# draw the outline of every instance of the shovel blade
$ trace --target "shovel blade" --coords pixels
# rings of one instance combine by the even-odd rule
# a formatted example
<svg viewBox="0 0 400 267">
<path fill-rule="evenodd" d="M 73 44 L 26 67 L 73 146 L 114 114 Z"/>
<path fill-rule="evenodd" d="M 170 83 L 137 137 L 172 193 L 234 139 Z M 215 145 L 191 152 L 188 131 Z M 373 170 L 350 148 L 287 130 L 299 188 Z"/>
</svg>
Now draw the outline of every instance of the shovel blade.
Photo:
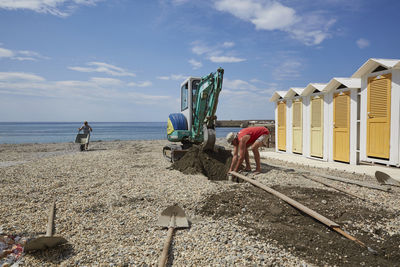
<svg viewBox="0 0 400 267">
<path fill-rule="evenodd" d="M 379 183 L 383 184 L 387 184 L 386 183 L 390 177 L 390 176 L 385 173 L 380 171 L 376 171 L 375 174 L 375 176 Z"/>
<path fill-rule="evenodd" d="M 172 205 L 174 206 L 169 206 L 169 207 L 162 211 L 158 221 L 158 225 L 164 227 L 184 228 L 188 228 L 189 224 L 184 211 L 178 206 L 176 205 Z"/>
<path fill-rule="evenodd" d="M 389 175 L 385 173 L 380 171 L 376 171 L 375 174 L 375 176 L 379 183 L 384 184 L 391 185 L 400 186 L 400 182 L 394 179 Z"/>
<path fill-rule="evenodd" d="M 36 250 L 43 250 L 57 246 L 62 244 L 67 243 L 67 240 L 61 237 L 49 236 L 42 236 L 29 241 L 28 241 L 24 247 L 24 251 L 26 252 Z"/>
</svg>

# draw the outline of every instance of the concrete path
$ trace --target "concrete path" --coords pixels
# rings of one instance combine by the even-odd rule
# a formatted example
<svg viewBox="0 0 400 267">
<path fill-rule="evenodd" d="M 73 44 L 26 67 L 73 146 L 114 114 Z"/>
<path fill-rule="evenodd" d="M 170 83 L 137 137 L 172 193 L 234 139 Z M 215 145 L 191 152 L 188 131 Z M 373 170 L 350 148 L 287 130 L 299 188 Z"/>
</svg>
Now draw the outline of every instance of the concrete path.
<svg viewBox="0 0 400 267">
<path fill-rule="evenodd" d="M 363 174 L 375 177 L 375 171 L 380 171 L 385 173 L 389 175 L 394 179 L 400 181 L 400 168 L 383 166 L 379 165 L 352 165 L 344 163 L 336 162 L 328 162 L 315 159 L 307 158 L 303 156 L 283 153 L 279 153 L 274 151 L 260 151 L 260 155 L 262 159 L 267 159 L 269 158 L 288 162 L 293 163 L 305 165 L 309 165 L 310 167 L 334 169 L 351 173 Z"/>
</svg>

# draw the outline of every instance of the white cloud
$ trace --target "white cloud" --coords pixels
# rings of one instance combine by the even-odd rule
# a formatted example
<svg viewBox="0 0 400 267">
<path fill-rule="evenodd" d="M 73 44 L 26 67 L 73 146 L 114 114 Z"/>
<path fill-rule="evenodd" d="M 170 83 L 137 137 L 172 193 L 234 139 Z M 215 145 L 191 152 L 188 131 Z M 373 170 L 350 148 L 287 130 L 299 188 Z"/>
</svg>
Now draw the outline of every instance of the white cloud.
<svg viewBox="0 0 400 267">
<path fill-rule="evenodd" d="M 0 58 L 10 58 L 14 56 L 14 55 L 13 51 L 9 50 L 10 49 L 0 48 Z"/>
<path fill-rule="evenodd" d="M 43 81 L 46 80 L 42 77 L 38 76 L 34 74 L 18 72 L 0 72 L 0 81 L 12 82 L 15 81 Z"/>
<path fill-rule="evenodd" d="M 110 101 L 115 100 L 133 102 L 139 104 L 155 104 L 172 98 L 169 96 L 161 95 L 157 95 L 149 93 L 142 93 L 136 92 L 132 89 L 127 91 L 127 87 L 132 85 L 118 79 L 99 77 L 93 77 L 85 81 L 70 80 L 56 81 L 47 81 L 43 78 L 34 74 L 14 72 L 0 72 L 0 94 L 51 97 L 61 99 L 74 99 L 79 98 L 95 100 Z M 149 86 L 149 82 L 141 82 L 137 86 Z"/>
<path fill-rule="evenodd" d="M 39 59 L 48 59 L 48 57 L 45 57 L 36 52 L 32 51 L 23 50 L 21 51 L 13 51 L 9 49 L 3 48 L 0 47 L 0 60 L 1 58 L 5 58 L 22 61 L 26 60 L 35 61 Z"/>
<path fill-rule="evenodd" d="M 206 45 L 199 42 L 193 42 L 192 52 L 195 54 L 200 55 L 214 53 L 216 53 L 216 49 L 212 47 L 210 47 Z"/>
<path fill-rule="evenodd" d="M 169 76 L 158 76 L 157 79 L 164 80 L 177 80 L 182 81 L 189 77 L 181 74 L 173 74 Z"/>
<path fill-rule="evenodd" d="M 268 100 L 270 96 L 266 94 L 256 93 L 250 92 L 233 92 L 229 91 L 224 93 L 223 89 L 220 93 L 225 95 L 219 99 L 221 103 L 218 108 L 218 118 L 223 119 L 248 119 L 273 119 L 274 110 L 273 105 L 270 105 Z M 249 102 L 252 105 L 248 105 Z"/>
<path fill-rule="evenodd" d="M 25 9 L 34 11 L 40 13 L 47 13 L 58 16 L 63 17 L 69 16 L 75 8 L 76 9 L 79 5 L 84 5 L 88 6 L 93 5 L 102 0 L 0 0 L 0 8 L 5 9 L 12 10 Z"/>
<path fill-rule="evenodd" d="M 142 82 L 132 82 L 128 83 L 128 86 L 137 87 L 148 87 L 152 85 L 152 82 L 150 81 L 144 81 Z"/>
<path fill-rule="evenodd" d="M 267 87 L 260 88 L 254 85 L 251 81 L 249 82 L 243 80 L 237 79 L 232 80 L 225 78 L 224 81 L 223 89 L 221 92 L 222 97 L 220 98 L 221 104 L 218 111 L 222 111 L 222 114 L 230 114 L 225 119 L 239 118 L 245 114 L 246 118 L 242 119 L 252 119 L 259 118 L 260 114 L 264 114 L 268 113 L 264 110 L 268 105 L 268 100 L 273 92 L 277 91 L 276 86 L 271 85 Z M 269 83 L 259 80 L 254 80 L 260 84 L 267 84 Z M 251 103 L 251 105 L 243 105 L 243 103 Z M 238 110 L 236 106 L 241 106 L 242 108 Z M 247 117 L 248 116 L 255 116 L 253 117 Z"/>
<path fill-rule="evenodd" d="M 211 62 L 218 63 L 233 63 L 242 62 L 246 60 L 242 58 L 241 58 L 225 56 L 212 56 L 209 58 Z"/>
<path fill-rule="evenodd" d="M 94 73 L 92 72 L 105 73 L 114 76 L 127 76 L 134 77 L 137 75 L 136 74 L 128 72 L 127 71 L 123 69 L 110 64 L 105 63 L 101 62 L 90 62 L 85 65 L 91 66 L 89 67 L 78 67 L 80 66 L 74 67 L 67 67 L 70 69 L 76 71 L 81 72 Z"/>
<path fill-rule="evenodd" d="M 273 73 L 273 75 L 276 80 L 280 80 L 291 79 L 300 77 L 300 73 L 302 64 L 300 61 L 294 60 L 287 60 L 283 62 L 278 66 L 277 66 Z"/>
<path fill-rule="evenodd" d="M 101 86 L 117 86 L 122 84 L 122 81 L 118 79 L 112 78 L 97 77 L 94 77 L 90 78 L 90 81 Z"/>
<path fill-rule="evenodd" d="M 181 5 L 186 3 L 190 0 L 172 0 L 172 4 L 177 5 Z"/>
<path fill-rule="evenodd" d="M 234 46 L 235 44 L 232 42 L 224 42 L 223 44 L 219 44 L 214 46 L 210 46 L 200 41 L 194 41 L 196 42 L 192 42 L 192 52 L 195 54 L 200 55 L 215 63 L 236 63 L 241 62 L 247 60 L 245 59 L 236 57 L 231 55 L 233 53 L 231 52 L 227 52 L 223 50 Z"/>
<path fill-rule="evenodd" d="M 269 96 L 277 90 L 277 83 L 269 83 L 257 79 L 253 79 L 249 81 L 238 79 L 234 79 L 232 80 L 228 78 L 224 78 L 223 85 L 223 90 L 220 92 L 224 95 L 235 96 L 241 96 L 246 95 L 255 97 L 257 96 L 261 98 Z M 256 82 L 259 85 L 255 85 Z M 261 83 L 262 87 L 259 86 Z"/>
<path fill-rule="evenodd" d="M 228 12 L 237 17 L 243 20 L 248 21 L 254 24 L 257 29 L 270 30 L 284 29 L 294 24 L 297 20 L 294 9 L 284 6 L 278 2 L 274 1 L 266 1 L 244 0 L 216 0 L 215 5 L 216 9 L 220 11 Z"/>
<path fill-rule="evenodd" d="M 233 42 L 224 42 L 222 46 L 226 48 L 229 48 L 234 46 L 236 44 Z"/>
<path fill-rule="evenodd" d="M 293 38 L 302 42 L 307 45 L 315 45 L 319 44 L 324 40 L 330 37 L 329 28 L 337 21 L 316 12 L 309 12 L 301 15 L 297 14 L 295 9 L 284 5 L 274 0 L 263 0 L 259 1 L 253 0 L 215 0 L 214 6 L 218 11 L 227 12 L 240 19 L 251 23 L 259 30 L 280 30 L 288 33 Z"/>
<path fill-rule="evenodd" d="M 370 46 L 370 42 L 366 39 L 362 38 L 360 38 L 356 43 L 359 48 L 362 49 L 367 47 Z"/>
<path fill-rule="evenodd" d="M 202 67 L 204 65 L 199 61 L 197 61 L 193 59 L 191 59 L 188 61 L 193 67 L 193 69 L 197 69 Z"/>
<path fill-rule="evenodd" d="M 231 80 L 225 79 L 224 82 L 224 87 L 227 87 L 231 89 L 247 89 L 249 85 L 249 83 L 245 81 L 241 80 Z"/>
<path fill-rule="evenodd" d="M 228 96 L 240 96 L 249 95 L 250 93 L 251 92 L 241 90 L 241 91 L 232 90 L 226 89 L 225 89 L 221 91 L 221 95 Z"/>
<path fill-rule="evenodd" d="M 273 87 L 275 87 L 279 84 L 271 82 L 266 82 L 256 78 L 254 78 L 249 80 L 251 83 L 256 83 L 266 85 Z"/>
<path fill-rule="evenodd" d="M 26 56 L 33 57 L 40 57 L 40 54 L 36 52 L 32 51 L 22 50 L 23 51 L 19 51 L 19 54 Z"/>
<path fill-rule="evenodd" d="M 329 29 L 336 23 L 336 19 L 328 19 L 322 14 L 318 12 L 310 13 L 300 18 L 298 23 L 294 25 L 286 30 L 292 38 L 298 40 L 303 43 L 307 45 L 317 45 L 323 42 L 323 41 L 331 36 Z"/>
<path fill-rule="evenodd" d="M 295 11 L 291 8 L 284 6 L 277 2 L 273 2 L 265 8 L 262 8 L 256 12 L 256 16 L 250 20 L 254 24 L 255 24 L 257 29 L 270 30 L 283 29 L 288 27 L 294 24 L 297 19 L 295 15 Z"/>
<path fill-rule="evenodd" d="M 37 52 L 33 51 L 21 50 L 23 51 L 18 51 L 14 52 L 15 56 L 11 58 L 14 59 L 21 61 L 29 60 L 30 61 L 36 61 L 39 59 L 49 59 L 49 57 L 43 56 Z"/>
<path fill-rule="evenodd" d="M 235 90 L 242 90 L 255 89 L 255 86 L 250 84 L 250 83 L 239 79 L 233 80 L 232 80 L 225 78 L 223 82 L 223 87 L 228 89 Z"/>
<path fill-rule="evenodd" d="M 32 57 L 14 57 L 14 59 L 21 61 L 36 61 L 36 59 Z"/>
<path fill-rule="evenodd" d="M 252 79 L 258 85 L 255 85 L 252 81 L 248 81 L 239 79 L 234 79 L 224 78 L 223 90 L 221 91 L 220 104 L 218 108 L 219 119 L 270 119 L 269 116 L 273 119 L 273 106 L 270 105 L 268 100 L 272 94 L 277 90 L 277 86 L 257 79 Z M 240 106 L 240 109 L 236 108 Z"/>
</svg>

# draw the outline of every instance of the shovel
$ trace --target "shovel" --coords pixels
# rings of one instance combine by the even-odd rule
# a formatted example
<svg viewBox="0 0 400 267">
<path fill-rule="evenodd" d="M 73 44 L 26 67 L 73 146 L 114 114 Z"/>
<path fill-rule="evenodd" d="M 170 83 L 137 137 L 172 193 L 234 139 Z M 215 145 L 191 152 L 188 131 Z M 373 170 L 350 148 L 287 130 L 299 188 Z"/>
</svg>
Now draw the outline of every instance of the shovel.
<svg viewBox="0 0 400 267">
<path fill-rule="evenodd" d="M 375 176 L 379 183 L 382 184 L 396 186 L 400 187 L 400 182 L 394 179 L 389 175 L 385 173 L 380 171 L 376 171 L 375 174 Z"/>
<path fill-rule="evenodd" d="M 50 208 L 50 209 L 47 227 L 46 235 L 41 237 L 35 238 L 27 242 L 25 246 L 24 247 L 24 251 L 26 252 L 36 250 L 43 250 L 57 246 L 61 244 L 67 243 L 67 240 L 61 237 L 57 237 L 53 236 L 53 229 L 55 213 L 55 200 Z"/>
<path fill-rule="evenodd" d="M 160 217 L 158 221 L 158 225 L 164 227 L 168 228 L 167 236 L 159 262 L 158 267 L 163 267 L 166 265 L 168 257 L 168 252 L 172 239 L 173 233 L 175 228 L 188 228 L 189 226 L 185 213 L 179 206 L 174 205 L 169 207 L 162 211 Z"/>
</svg>

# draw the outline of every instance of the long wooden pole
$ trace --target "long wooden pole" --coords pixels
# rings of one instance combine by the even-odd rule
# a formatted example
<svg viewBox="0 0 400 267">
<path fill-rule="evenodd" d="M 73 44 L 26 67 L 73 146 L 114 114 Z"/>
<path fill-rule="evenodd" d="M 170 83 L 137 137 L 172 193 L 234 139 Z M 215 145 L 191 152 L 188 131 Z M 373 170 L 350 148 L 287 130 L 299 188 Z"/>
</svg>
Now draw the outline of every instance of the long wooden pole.
<svg viewBox="0 0 400 267">
<path fill-rule="evenodd" d="M 257 181 L 249 178 L 236 172 L 231 172 L 229 173 L 252 184 L 278 197 L 284 201 L 300 210 L 319 221 L 345 237 L 357 243 L 366 249 L 368 247 L 361 241 L 340 229 L 340 226 L 336 223 L 316 212 L 312 210 L 298 202 L 275 190 L 269 187 L 268 187 Z"/>
<path fill-rule="evenodd" d="M 300 175 L 306 179 L 309 179 L 315 182 L 322 184 L 326 186 L 334 189 L 340 192 L 353 197 L 360 199 L 364 201 L 366 201 L 367 200 L 363 198 L 354 194 L 341 189 L 329 184 L 314 178 L 306 176 L 307 175 L 302 174 Z"/>
<path fill-rule="evenodd" d="M 369 184 L 361 181 L 357 181 L 329 175 L 321 174 L 314 173 L 310 172 L 311 175 L 319 176 L 324 178 L 341 182 L 345 183 L 354 184 L 359 186 L 382 191 L 388 192 L 392 189 L 389 187 L 384 186 L 376 185 Z"/>
</svg>

